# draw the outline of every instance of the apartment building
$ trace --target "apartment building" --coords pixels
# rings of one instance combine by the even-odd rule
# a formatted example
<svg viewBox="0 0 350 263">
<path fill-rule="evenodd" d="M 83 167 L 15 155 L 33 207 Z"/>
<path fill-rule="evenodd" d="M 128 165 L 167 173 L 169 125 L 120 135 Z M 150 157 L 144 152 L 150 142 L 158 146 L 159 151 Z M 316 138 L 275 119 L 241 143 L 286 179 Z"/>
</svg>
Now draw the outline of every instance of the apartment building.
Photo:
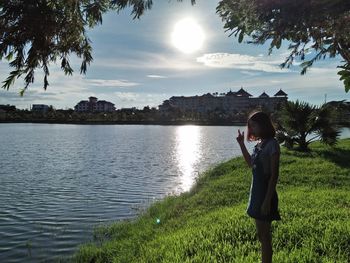
<svg viewBox="0 0 350 263">
<path fill-rule="evenodd" d="M 259 107 L 262 107 L 272 111 L 278 108 L 283 102 L 287 101 L 288 97 L 286 93 L 280 89 L 278 92 L 271 96 L 264 92 L 259 97 L 254 97 L 242 88 L 235 92 L 231 91 L 225 94 L 215 95 L 208 93 L 201 96 L 191 96 L 187 97 L 183 96 L 174 96 L 163 102 L 163 104 L 159 106 L 160 111 L 167 111 L 175 109 L 186 111 L 198 112 L 203 113 L 216 111 L 220 111 L 228 113 L 236 113 Z"/>
<path fill-rule="evenodd" d="M 83 100 L 81 101 L 74 107 L 75 111 L 80 112 L 112 112 L 116 110 L 115 105 L 112 103 L 104 100 L 100 100 L 100 101 L 95 97 L 89 97 L 89 100 Z"/>
</svg>

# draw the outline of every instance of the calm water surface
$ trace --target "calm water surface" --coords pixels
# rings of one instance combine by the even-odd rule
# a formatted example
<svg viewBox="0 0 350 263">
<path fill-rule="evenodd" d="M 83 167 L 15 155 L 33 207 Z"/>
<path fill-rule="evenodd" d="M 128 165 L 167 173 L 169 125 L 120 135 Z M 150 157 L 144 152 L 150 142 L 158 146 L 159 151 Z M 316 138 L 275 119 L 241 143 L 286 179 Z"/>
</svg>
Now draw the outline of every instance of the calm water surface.
<svg viewBox="0 0 350 263">
<path fill-rule="evenodd" d="M 140 208 L 147 207 L 155 200 L 161 199 L 168 194 L 180 193 L 190 189 L 199 173 L 217 163 L 241 154 L 235 140 L 238 128 L 244 131 L 244 127 L 181 126 L 105 125 L 60 125 L 38 124 L 0 124 L 0 262 L 51 262 L 56 258 L 70 256 L 80 243 L 91 240 L 93 228 L 99 225 L 136 216 Z M 350 129 L 344 129 L 341 137 L 350 137 Z M 247 147 L 252 148 L 253 144 Z"/>
</svg>

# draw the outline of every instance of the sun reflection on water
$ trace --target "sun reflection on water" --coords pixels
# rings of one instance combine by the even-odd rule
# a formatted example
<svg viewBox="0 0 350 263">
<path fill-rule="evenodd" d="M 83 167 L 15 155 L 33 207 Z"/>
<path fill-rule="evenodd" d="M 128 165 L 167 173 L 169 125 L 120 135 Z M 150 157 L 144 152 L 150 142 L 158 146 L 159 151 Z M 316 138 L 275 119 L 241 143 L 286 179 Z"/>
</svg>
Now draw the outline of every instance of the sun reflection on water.
<svg viewBox="0 0 350 263">
<path fill-rule="evenodd" d="M 190 189 L 194 182 L 195 177 L 197 174 L 196 166 L 201 156 L 201 144 L 200 140 L 201 134 L 201 128 L 198 126 L 179 126 L 176 131 L 176 156 L 178 168 L 180 172 L 180 178 L 179 190 L 183 191 L 187 191 Z"/>
</svg>

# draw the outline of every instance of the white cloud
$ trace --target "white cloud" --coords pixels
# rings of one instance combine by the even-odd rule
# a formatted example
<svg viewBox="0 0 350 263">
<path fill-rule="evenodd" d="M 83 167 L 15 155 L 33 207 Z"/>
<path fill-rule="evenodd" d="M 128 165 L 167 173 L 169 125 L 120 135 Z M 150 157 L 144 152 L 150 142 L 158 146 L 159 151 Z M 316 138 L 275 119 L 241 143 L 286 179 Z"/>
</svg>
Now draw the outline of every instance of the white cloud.
<svg viewBox="0 0 350 263">
<path fill-rule="evenodd" d="M 157 75 L 147 75 L 148 79 L 149 78 L 164 79 L 168 77 L 165 76 Z"/>
<path fill-rule="evenodd" d="M 28 88 L 25 92 L 23 97 L 20 97 L 19 92 L 23 87 L 24 83 L 23 78 L 18 79 L 12 87 L 7 91 L 3 90 L 0 95 L 0 104 L 12 104 L 20 108 L 28 108 L 32 104 L 45 104 L 52 105 L 57 108 L 73 107 L 78 101 L 89 97 L 91 93 L 84 83 L 83 77 L 77 73 L 70 76 L 65 76 L 58 66 L 54 65 L 50 68 L 49 85 L 46 91 L 43 88 L 43 74 L 39 69 L 35 76 L 35 82 L 31 85 Z M 6 70 L 6 66 L 2 64 L 0 67 L 0 72 Z M 5 74 L 1 76 L 6 76 Z"/>
<path fill-rule="evenodd" d="M 208 67 L 221 68 L 227 68 L 247 70 L 261 71 L 265 72 L 278 73 L 284 73 L 290 71 L 286 69 L 281 70 L 279 66 L 280 62 L 264 59 L 260 56 L 256 57 L 247 55 L 234 54 L 228 53 L 209 53 L 197 58 L 197 62 L 201 63 Z"/>
<path fill-rule="evenodd" d="M 134 82 L 130 82 L 127 80 L 113 80 L 95 79 L 84 79 L 85 82 L 89 85 L 93 86 L 110 87 L 132 87 L 140 85 L 139 83 Z"/>
<path fill-rule="evenodd" d="M 133 55 L 138 57 L 123 59 L 113 59 L 109 58 L 95 59 L 91 67 L 108 68 L 126 69 L 129 70 L 136 69 L 143 70 L 147 69 L 156 70 L 190 70 L 203 69 L 204 67 L 196 62 L 192 56 L 163 54 L 143 52 L 139 52 Z"/>
<path fill-rule="evenodd" d="M 249 71 L 243 70 L 239 72 L 243 73 L 241 74 L 245 74 L 251 76 L 257 76 L 261 75 L 261 73 Z"/>
<path fill-rule="evenodd" d="M 334 65 L 334 67 L 323 68 L 319 67 L 312 67 L 307 70 L 307 74 L 318 74 L 322 75 L 325 74 L 329 74 L 335 76 L 337 76 L 337 72 L 341 69 L 337 69 Z"/>
<path fill-rule="evenodd" d="M 221 83 L 219 87 L 223 90 L 227 90 L 229 88 L 233 90 L 237 89 L 241 86 L 254 96 L 258 96 L 264 91 L 270 96 L 277 92 L 280 88 L 287 93 L 290 100 L 295 100 L 297 99 L 309 102 L 313 104 L 319 104 L 324 102 L 325 98 L 325 94 L 327 94 L 327 101 L 331 100 L 350 99 L 350 94 L 345 93 L 343 83 L 339 81 L 339 77 L 336 73 L 337 69 L 332 66 L 326 68 L 314 67 L 306 75 L 302 75 L 298 72 L 290 72 L 289 74 L 275 75 L 267 75 L 253 76 L 242 81 L 242 79 L 235 79 L 225 83 Z"/>
<path fill-rule="evenodd" d="M 135 107 L 142 108 L 145 106 L 157 107 L 159 105 L 165 100 L 169 98 L 169 96 L 165 94 L 153 93 L 154 94 L 146 93 L 145 93 L 123 92 L 115 92 L 114 95 L 116 98 L 114 101 L 116 102 L 116 106 L 117 108 L 128 107 Z"/>
<path fill-rule="evenodd" d="M 124 102 L 132 102 L 136 101 L 139 96 L 140 95 L 136 93 L 126 92 L 116 92 L 115 94 L 118 99 Z"/>
</svg>

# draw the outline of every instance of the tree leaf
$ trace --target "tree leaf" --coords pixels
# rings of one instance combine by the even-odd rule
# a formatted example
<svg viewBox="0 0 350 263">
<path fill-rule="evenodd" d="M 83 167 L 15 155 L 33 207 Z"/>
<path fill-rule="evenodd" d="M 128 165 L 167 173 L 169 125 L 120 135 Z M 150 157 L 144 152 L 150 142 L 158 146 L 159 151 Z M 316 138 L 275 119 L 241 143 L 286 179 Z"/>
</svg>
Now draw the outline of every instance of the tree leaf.
<svg viewBox="0 0 350 263">
<path fill-rule="evenodd" d="M 243 40 L 244 36 L 244 32 L 242 30 L 239 35 L 238 41 L 240 44 Z"/>
</svg>

